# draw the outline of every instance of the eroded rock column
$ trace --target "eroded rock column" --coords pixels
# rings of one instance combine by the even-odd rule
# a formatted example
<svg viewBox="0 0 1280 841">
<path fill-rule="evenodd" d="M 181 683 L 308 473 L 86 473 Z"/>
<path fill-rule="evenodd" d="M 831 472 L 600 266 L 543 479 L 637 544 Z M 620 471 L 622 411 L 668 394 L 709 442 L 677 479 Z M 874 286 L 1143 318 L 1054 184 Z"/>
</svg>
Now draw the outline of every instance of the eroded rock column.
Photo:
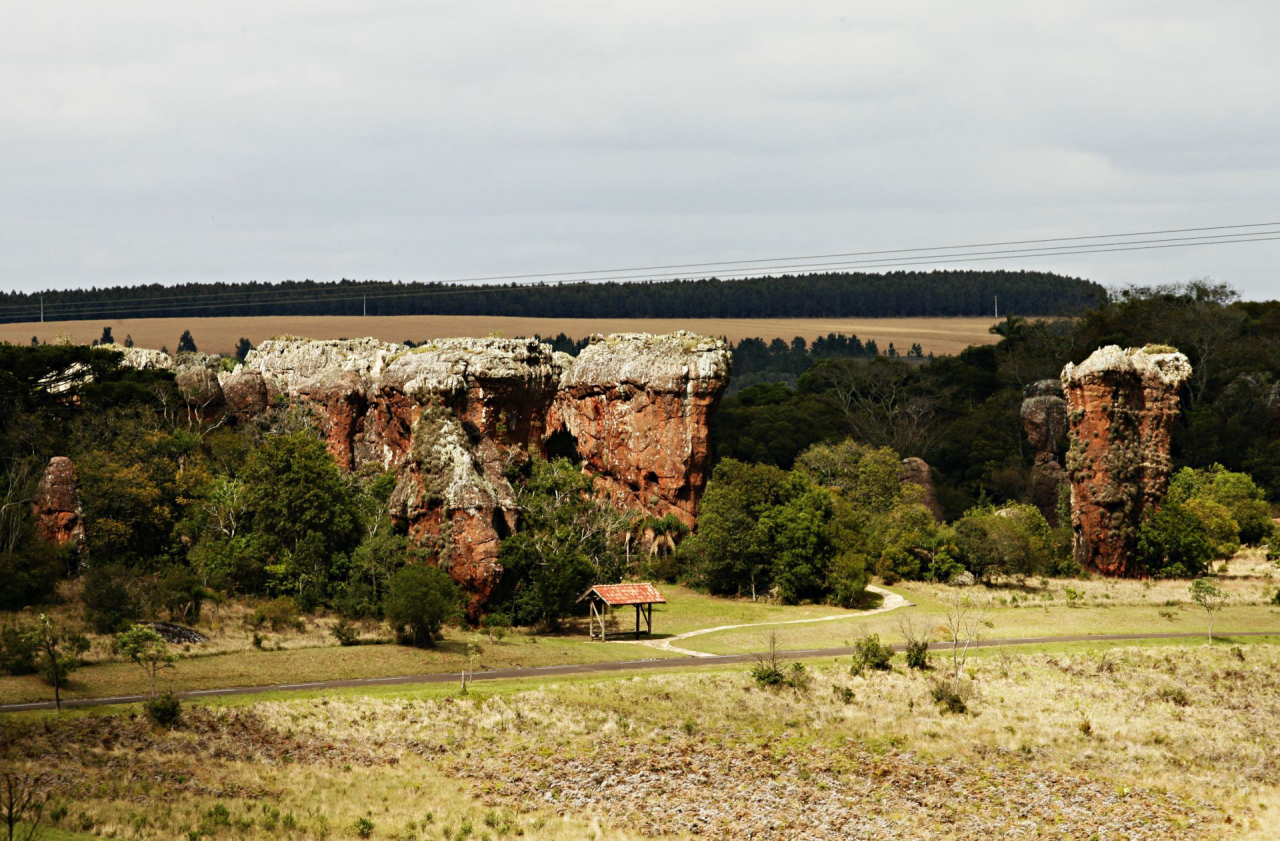
<svg viewBox="0 0 1280 841">
<path fill-rule="evenodd" d="M 1036 506 L 1051 525 L 1058 526 L 1057 508 L 1059 489 L 1066 477 L 1058 458 L 1058 442 L 1067 434 L 1067 405 L 1060 380 L 1041 380 L 1027 387 L 1020 412 L 1025 432 L 1036 453 L 1027 488 L 1026 501 Z"/>
<path fill-rule="evenodd" d="M 1065 466 L 1071 486 L 1075 559 L 1086 569 L 1114 576 L 1142 576 L 1147 571 L 1135 563 L 1138 529 L 1161 502 L 1167 490 L 1171 470 L 1170 445 L 1172 427 L 1179 414 L 1179 390 L 1192 373 L 1187 357 L 1168 346 L 1122 349 L 1115 345 L 1100 348 L 1079 365 L 1067 364 L 1060 377 L 1068 405 L 1069 447 Z"/>
</svg>

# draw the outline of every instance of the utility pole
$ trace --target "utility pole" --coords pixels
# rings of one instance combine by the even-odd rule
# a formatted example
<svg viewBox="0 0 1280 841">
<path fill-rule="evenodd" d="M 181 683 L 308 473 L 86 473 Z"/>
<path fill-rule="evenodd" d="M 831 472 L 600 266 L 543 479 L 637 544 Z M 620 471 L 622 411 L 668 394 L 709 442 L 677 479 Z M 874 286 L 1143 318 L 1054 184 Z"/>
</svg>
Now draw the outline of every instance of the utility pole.
<svg viewBox="0 0 1280 841">
<path fill-rule="evenodd" d="M 44 313 L 43 298 L 43 294 L 40 297 L 40 320 L 42 324 L 44 321 Z"/>
<path fill-rule="evenodd" d="M 362 315 L 367 317 L 367 295 L 362 295 Z"/>
<path fill-rule="evenodd" d="M 998 293 L 994 297 L 994 316 L 997 320 L 999 318 L 998 299 Z"/>
</svg>

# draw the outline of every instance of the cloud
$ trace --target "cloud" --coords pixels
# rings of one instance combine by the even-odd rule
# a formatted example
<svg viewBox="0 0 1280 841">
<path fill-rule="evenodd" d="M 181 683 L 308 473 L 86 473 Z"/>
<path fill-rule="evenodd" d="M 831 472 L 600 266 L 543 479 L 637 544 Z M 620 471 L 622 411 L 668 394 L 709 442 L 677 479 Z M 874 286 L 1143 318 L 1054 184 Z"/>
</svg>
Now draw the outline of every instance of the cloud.
<svg viewBox="0 0 1280 841">
<path fill-rule="evenodd" d="M 1280 180 L 1273 139 L 1280 129 L 1280 79 L 1273 56 L 1280 9 L 1268 3 L 835 3 L 603 3 L 225 2 L 212 5 L 84 2 L 31 4 L 9 11 L 0 41 L 0 184 L 0 278 L 10 288 L 162 281 L 304 277 L 427 278 L 898 247 L 1260 221 L 1270 218 Z M 1271 295 L 1274 244 L 999 264 L 1053 268 L 1111 283 L 1164 281 L 1206 275 L 1235 283 L 1251 296 Z"/>
</svg>

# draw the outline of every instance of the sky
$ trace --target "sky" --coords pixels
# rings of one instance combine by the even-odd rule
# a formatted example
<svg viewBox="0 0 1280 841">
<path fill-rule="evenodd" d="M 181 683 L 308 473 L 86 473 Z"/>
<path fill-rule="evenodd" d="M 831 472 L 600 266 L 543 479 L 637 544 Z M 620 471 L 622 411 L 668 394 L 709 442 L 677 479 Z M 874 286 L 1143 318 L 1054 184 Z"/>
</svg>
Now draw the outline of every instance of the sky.
<svg viewBox="0 0 1280 841">
<path fill-rule="evenodd" d="M 843 252 L 1280 221 L 1280 5 L 1273 2 L 768 2 L 542 2 L 222 1 L 198 4 L 44 0 L 6 6 L 0 40 L 0 288 L 26 290 L 145 283 L 342 278 L 420 280 Z M 965 263 L 962 268 L 1045 268 L 1117 286 L 1208 278 L 1233 284 L 1248 298 L 1280 297 L 1280 240 L 1210 247 Z"/>
</svg>

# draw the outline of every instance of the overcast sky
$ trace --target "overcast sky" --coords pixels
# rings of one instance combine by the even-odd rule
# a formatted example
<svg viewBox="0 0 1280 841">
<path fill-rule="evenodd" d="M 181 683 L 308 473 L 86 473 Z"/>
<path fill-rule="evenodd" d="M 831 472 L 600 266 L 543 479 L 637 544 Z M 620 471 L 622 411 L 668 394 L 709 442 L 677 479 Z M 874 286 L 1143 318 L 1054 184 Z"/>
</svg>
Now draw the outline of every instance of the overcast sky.
<svg viewBox="0 0 1280 841">
<path fill-rule="evenodd" d="M 159 282 L 303 278 L 438 279 L 484 274 L 551 271 L 1280 221 L 1280 3 L 1258 2 L 733 2 L 278 2 L 43 2 L 6 4 L 0 31 L 0 285 L 21 289 Z M 996 267 L 1053 269 L 1115 285 L 1214 277 L 1255 298 L 1280 296 L 1280 241 L 1202 248 L 989 263 Z"/>
</svg>

